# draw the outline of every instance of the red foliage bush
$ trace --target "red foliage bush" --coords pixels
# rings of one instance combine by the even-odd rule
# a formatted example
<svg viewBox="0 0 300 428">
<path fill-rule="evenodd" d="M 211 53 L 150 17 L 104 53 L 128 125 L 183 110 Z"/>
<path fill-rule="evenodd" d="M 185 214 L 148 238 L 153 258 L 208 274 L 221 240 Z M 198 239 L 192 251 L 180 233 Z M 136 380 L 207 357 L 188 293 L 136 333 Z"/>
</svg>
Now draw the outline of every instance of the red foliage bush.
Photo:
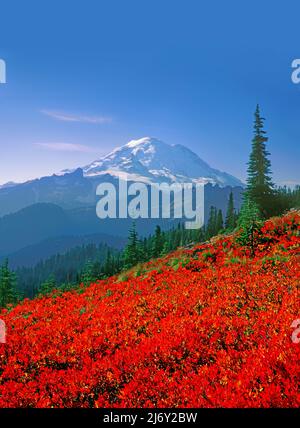
<svg viewBox="0 0 300 428">
<path fill-rule="evenodd" d="M 300 344 L 293 344 L 291 324 L 300 314 L 300 216 L 296 211 L 283 217 L 267 221 L 262 230 L 255 257 L 251 258 L 248 250 L 235 244 L 234 237 L 222 237 L 209 244 L 201 245 L 191 250 L 181 250 L 163 259 L 146 264 L 139 276 L 130 273 L 127 281 L 119 281 L 116 277 L 98 282 L 80 290 L 64 293 L 55 292 L 52 296 L 23 301 L 16 307 L 3 310 L 0 316 L 7 325 L 7 344 L 0 344 L 0 407 L 291 407 L 298 407 L 300 403 Z M 174 266 L 174 259 L 186 261 Z"/>
</svg>

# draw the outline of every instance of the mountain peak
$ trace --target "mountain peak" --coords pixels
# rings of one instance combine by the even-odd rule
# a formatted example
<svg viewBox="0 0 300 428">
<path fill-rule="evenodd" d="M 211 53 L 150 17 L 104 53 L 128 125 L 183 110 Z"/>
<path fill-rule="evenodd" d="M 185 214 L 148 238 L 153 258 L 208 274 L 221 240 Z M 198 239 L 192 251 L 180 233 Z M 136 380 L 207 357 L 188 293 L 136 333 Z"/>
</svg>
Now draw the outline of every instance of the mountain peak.
<svg viewBox="0 0 300 428">
<path fill-rule="evenodd" d="M 2 189 L 17 186 L 15 185 L 19 184 L 12 181 L 10 181 L 1 185 L 0 183 L 0 189 Z"/>
<path fill-rule="evenodd" d="M 126 147 L 133 148 L 149 144 L 166 144 L 164 143 L 158 139 L 153 137 L 144 137 L 139 139 L 130 141 L 124 146 Z"/>
<path fill-rule="evenodd" d="M 145 137 L 132 140 L 126 144 L 114 150 L 107 155 L 84 167 L 83 172 L 85 177 L 93 177 L 108 174 L 122 178 L 126 174 L 129 180 L 148 182 L 186 182 L 219 184 L 221 187 L 228 186 L 243 186 L 243 183 L 238 179 L 224 172 L 212 168 L 195 153 L 187 147 L 180 144 L 170 145 L 154 137 Z"/>
</svg>

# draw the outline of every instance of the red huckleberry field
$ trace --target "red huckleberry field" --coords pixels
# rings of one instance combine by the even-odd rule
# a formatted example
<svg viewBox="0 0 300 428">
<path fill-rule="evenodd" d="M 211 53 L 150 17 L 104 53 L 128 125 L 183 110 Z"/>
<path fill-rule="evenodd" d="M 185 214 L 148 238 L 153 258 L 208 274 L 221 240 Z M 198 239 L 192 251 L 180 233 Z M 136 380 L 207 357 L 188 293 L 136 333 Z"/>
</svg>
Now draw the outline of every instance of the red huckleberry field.
<svg viewBox="0 0 300 428">
<path fill-rule="evenodd" d="M 291 323 L 300 317 L 300 213 L 293 211 L 283 217 L 269 220 L 255 237 L 255 253 L 253 257 L 250 249 L 237 243 L 235 235 L 218 237 L 210 242 L 190 249 L 181 249 L 161 259 L 155 260 L 127 273 L 64 293 L 56 291 L 49 296 L 24 301 L 17 306 L 4 309 L 0 315 L 7 325 L 7 343 L 0 345 L 0 407 L 300 407 L 300 344 L 293 341 Z"/>
</svg>

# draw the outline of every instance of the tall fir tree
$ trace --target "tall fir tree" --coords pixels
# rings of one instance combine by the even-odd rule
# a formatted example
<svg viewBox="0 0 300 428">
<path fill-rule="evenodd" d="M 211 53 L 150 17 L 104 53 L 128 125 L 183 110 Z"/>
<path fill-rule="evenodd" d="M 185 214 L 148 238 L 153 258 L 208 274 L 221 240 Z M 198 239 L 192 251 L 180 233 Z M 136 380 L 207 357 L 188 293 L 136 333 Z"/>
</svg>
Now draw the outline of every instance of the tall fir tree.
<svg viewBox="0 0 300 428">
<path fill-rule="evenodd" d="M 260 114 L 260 109 L 258 104 L 255 112 L 254 131 L 254 137 L 252 141 L 252 150 L 248 164 L 247 195 L 248 202 L 253 200 L 262 215 L 265 219 L 273 213 L 272 202 L 274 194 L 274 186 L 271 177 L 271 163 L 269 159 L 269 153 L 266 148 L 266 143 L 268 139 L 264 130 L 264 119 Z"/>
<path fill-rule="evenodd" d="M 162 252 L 164 244 L 164 237 L 162 233 L 161 229 L 159 225 L 157 225 L 155 230 L 154 241 L 153 239 L 152 257 L 156 258 L 160 256 Z"/>
<path fill-rule="evenodd" d="M 8 260 L 6 259 L 3 264 L 0 268 L 0 308 L 2 308 L 9 304 L 17 302 L 18 297 L 16 289 L 16 278 L 15 273 L 10 270 L 9 267 Z"/>
<path fill-rule="evenodd" d="M 227 209 L 225 223 L 225 229 L 230 232 L 234 230 L 236 226 L 237 217 L 236 214 L 234 204 L 234 198 L 232 190 L 229 197 Z"/>
<path fill-rule="evenodd" d="M 106 257 L 102 270 L 105 276 L 109 276 L 113 274 L 115 266 L 114 265 L 114 258 L 110 250 L 111 249 L 108 249 Z"/>
<path fill-rule="evenodd" d="M 254 201 L 246 194 L 241 210 L 238 221 L 238 225 L 240 232 L 238 237 L 238 241 L 243 245 L 249 246 L 251 250 L 251 254 L 254 255 L 255 251 L 255 239 L 254 241 L 255 234 L 260 228 L 262 222 L 260 219 L 260 212 L 258 207 Z"/>
<path fill-rule="evenodd" d="M 123 254 L 124 268 L 128 269 L 132 267 L 138 263 L 140 261 L 141 257 L 140 251 L 141 247 L 138 237 L 138 234 L 136 230 L 136 225 L 134 221 L 129 232 L 128 242 Z"/>
<path fill-rule="evenodd" d="M 216 234 L 218 234 L 222 231 L 223 231 L 224 226 L 223 215 L 222 211 L 223 210 L 219 209 L 216 218 Z"/>
<path fill-rule="evenodd" d="M 81 274 L 81 282 L 86 286 L 93 282 L 96 278 L 95 279 L 94 264 L 91 260 L 88 260 L 85 265 L 83 270 Z"/>
<path fill-rule="evenodd" d="M 206 238 L 209 239 L 215 235 L 216 235 L 217 214 L 217 209 L 211 205 L 209 217 L 207 225 L 206 234 Z"/>
</svg>

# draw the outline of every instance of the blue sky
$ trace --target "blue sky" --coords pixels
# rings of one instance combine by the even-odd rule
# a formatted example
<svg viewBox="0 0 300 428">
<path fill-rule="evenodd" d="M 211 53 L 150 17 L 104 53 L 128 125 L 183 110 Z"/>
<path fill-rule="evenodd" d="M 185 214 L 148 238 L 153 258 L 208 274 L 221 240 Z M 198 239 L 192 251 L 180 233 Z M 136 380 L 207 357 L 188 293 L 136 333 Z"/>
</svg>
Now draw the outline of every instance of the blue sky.
<svg viewBox="0 0 300 428">
<path fill-rule="evenodd" d="M 266 122 L 275 182 L 300 183 L 300 86 L 291 82 L 292 60 L 300 57 L 299 30 L 300 3 L 294 0 L 288 3 L 252 1 L 149 1 L 34 1 L 18 2 L 13 0 L 1 5 L 0 56 L 7 63 L 7 85 L 0 85 L 0 184 L 10 180 L 19 181 L 48 174 L 87 163 L 132 139 L 148 136 L 153 136 L 171 144 L 181 143 L 189 147 L 212 166 L 244 179 L 251 142 L 253 114 L 256 104 L 260 103 Z"/>
</svg>

